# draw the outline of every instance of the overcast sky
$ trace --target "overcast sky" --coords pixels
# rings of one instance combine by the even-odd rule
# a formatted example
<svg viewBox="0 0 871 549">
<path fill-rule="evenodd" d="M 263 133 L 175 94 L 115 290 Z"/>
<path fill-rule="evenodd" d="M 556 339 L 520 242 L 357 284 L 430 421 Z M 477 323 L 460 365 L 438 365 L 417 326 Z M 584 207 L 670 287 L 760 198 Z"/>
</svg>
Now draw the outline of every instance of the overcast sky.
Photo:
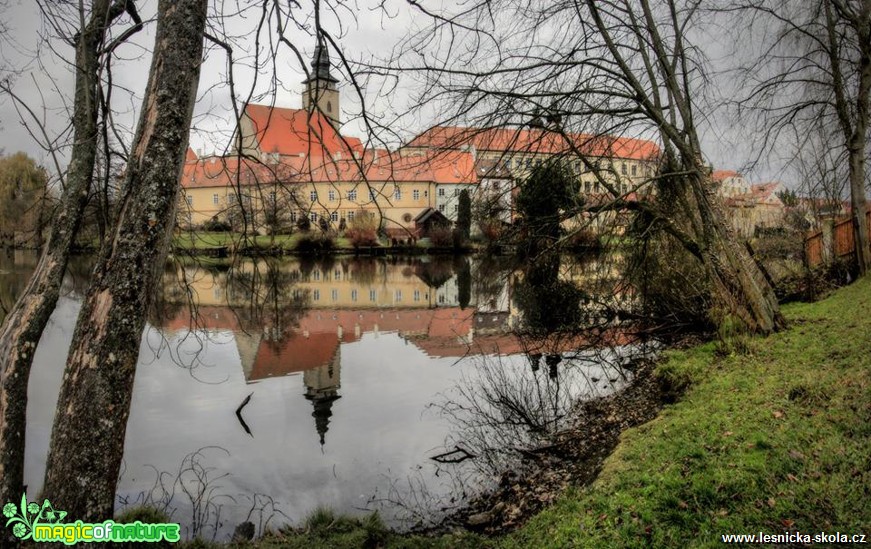
<svg viewBox="0 0 871 549">
<path fill-rule="evenodd" d="M 57 31 L 47 25 L 34 0 L 0 0 L 0 20 L 7 21 L 6 38 L 1 44 L 0 71 L 12 79 L 14 91 L 33 109 L 53 137 L 69 125 L 68 109 L 74 85 L 70 62 L 74 49 L 57 38 Z M 272 103 L 282 107 L 300 108 L 304 72 L 291 48 L 279 44 L 274 64 L 265 61 L 257 72 L 251 66 L 260 13 L 256 2 L 210 1 L 212 13 L 210 33 L 232 39 L 237 62 L 233 71 L 238 99 L 251 95 L 252 102 Z M 354 12 L 324 13 L 321 24 L 336 38 L 350 63 L 363 63 L 389 58 L 403 38 L 421 31 L 431 20 L 403 1 L 381 3 L 376 0 L 360 0 Z M 205 153 L 224 152 L 234 128 L 232 104 L 227 78 L 227 58 L 224 51 L 207 42 L 208 51 L 202 70 L 190 146 Z M 116 122 L 125 133 L 132 134 L 150 63 L 150 49 L 154 39 L 156 0 L 141 0 L 137 3 L 146 28 L 117 50 L 112 72 L 115 88 L 112 99 Z M 413 135 L 434 122 L 438 113 L 425 109 L 407 114 L 417 91 L 411 78 L 392 88 L 395 82 L 361 74 L 367 111 L 404 138 Z M 752 151 L 740 150 L 746 143 L 725 120 L 703 126 L 706 153 L 716 168 L 745 170 Z M 19 114 L 10 98 L 2 94 L 0 98 L 0 148 L 7 154 L 23 149 L 48 167 L 52 161 L 20 121 Z M 287 36 L 309 63 L 315 46 L 310 6 L 303 3 L 295 26 L 289 26 Z M 360 102 L 345 75 L 338 75 L 346 124 L 342 132 L 366 139 L 364 128 L 355 115 L 360 113 Z M 753 182 L 778 177 L 777 166 L 761 166 L 747 172 Z M 131 22 L 125 17 L 114 24 L 113 33 L 117 37 Z M 260 36 L 264 45 L 274 33 L 263 29 Z M 398 113 L 405 113 L 396 124 L 391 122 Z M 239 4 L 255 6 L 240 10 Z M 332 52 L 334 66 L 340 62 Z"/>
</svg>

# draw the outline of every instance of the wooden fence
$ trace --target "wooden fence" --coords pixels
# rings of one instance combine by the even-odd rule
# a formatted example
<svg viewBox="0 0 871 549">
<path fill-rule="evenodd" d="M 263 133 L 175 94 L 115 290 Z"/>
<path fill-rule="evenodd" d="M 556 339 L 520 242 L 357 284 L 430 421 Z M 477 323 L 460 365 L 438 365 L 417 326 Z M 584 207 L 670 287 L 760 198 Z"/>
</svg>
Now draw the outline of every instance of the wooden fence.
<svg viewBox="0 0 871 549">
<path fill-rule="evenodd" d="M 804 245 L 807 265 L 812 268 L 832 259 L 847 259 L 855 253 L 854 231 L 851 217 L 834 220 L 830 233 L 827 227 L 813 232 L 806 237 Z M 869 232 L 869 238 L 871 238 L 871 209 L 866 214 L 866 222 Z"/>
</svg>

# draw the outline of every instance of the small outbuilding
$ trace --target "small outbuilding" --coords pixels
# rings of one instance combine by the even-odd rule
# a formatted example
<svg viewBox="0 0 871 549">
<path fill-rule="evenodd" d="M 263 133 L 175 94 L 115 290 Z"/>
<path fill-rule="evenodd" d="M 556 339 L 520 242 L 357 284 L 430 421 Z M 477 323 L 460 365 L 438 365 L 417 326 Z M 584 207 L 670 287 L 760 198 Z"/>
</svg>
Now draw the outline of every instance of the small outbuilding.
<svg viewBox="0 0 871 549">
<path fill-rule="evenodd" d="M 424 210 L 414 218 L 415 227 L 417 234 L 421 237 L 429 237 L 432 230 L 438 228 L 448 228 L 453 224 L 446 216 L 439 211 L 431 207 Z"/>
</svg>

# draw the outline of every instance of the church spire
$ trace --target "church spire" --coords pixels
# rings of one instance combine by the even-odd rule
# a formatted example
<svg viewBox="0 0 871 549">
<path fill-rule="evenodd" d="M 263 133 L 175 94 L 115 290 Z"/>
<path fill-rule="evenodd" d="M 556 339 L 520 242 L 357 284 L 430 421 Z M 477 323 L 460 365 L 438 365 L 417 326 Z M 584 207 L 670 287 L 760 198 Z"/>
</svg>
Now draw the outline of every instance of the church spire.
<svg viewBox="0 0 871 549">
<path fill-rule="evenodd" d="M 330 74 L 330 61 L 328 48 L 327 48 L 322 39 L 319 40 L 311 63 L 312 70 L 312 79 L 319 79 L 334 83 L 339 82 Z"/>
<path fill-rule="evenodd" d="M 311 63 L 312 70 L 309 78 L 304 81 L 304 90 L 302 96 L 303 108 L 310 112 L 318 112 L 325 116 L 337 130 L 340 124 L 340 114 L 339 95 L 336 85 L 338 81 L 331 73 L 331 66 L 328 47 L 323 38 L 319 38 Z"/>
</svg>

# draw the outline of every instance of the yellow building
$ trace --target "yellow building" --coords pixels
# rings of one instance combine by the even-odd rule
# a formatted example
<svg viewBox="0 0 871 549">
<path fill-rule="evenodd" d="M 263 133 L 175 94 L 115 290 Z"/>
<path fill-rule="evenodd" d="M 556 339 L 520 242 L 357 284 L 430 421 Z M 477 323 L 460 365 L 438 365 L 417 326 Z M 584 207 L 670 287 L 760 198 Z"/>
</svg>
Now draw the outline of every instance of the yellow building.
<svg viewBox="0 0 871 549">
<path fill-rule="evenodd" d="M 212 221 L 230 222 L 235 229 L 263 232 L 295 226 L 304 216 L 310 223 L 337 228 L 366 216 L 395 236 L 418 235 L 414 220 L 430 208 L 455 221 L 460 193 L 466 188 L 473 197 L 479 186 L 486 187 L 481 196 L 504 192 L 504 206 L 510 211 L 515 184 L 504 177 L 521 178 L 542 161 L 559 155 L 576 167 L 583 193 L 591 196 L 630 195 L 654 174 L 659 148 L 646 140 L 559 133 L 544 129 L 435 127 L 421 134 L 400 150 L 366 149 L 359 139 L 340 134 L 341 110 L 338 80 L 331 75 L 327 50 L 322 43 L 316 49 L 310 77 L 304 83 L 302 110 L 254 104 L 245 105 L 229 156 L 199 158 L 189 153 L 181 181 L 184 192 L 179 224 L 197 227 Z M 495 173 L 494 166 L 503 172 L 501 177 L 486 177 Z"/>
<path fill-rule="evenodd" d="M 466 151 L 473 155 L 476 161 L 500 165 L 511 173 L 515 179 L 523 179 L 536 166 L 555 157 L 561 158 L 570 165 L 579 176 L 582 193 L 588 195 L 611 195 L 604 183 L 608 183 L 617 192 L 624 195 L 636 191 L 655 174 L 660 151 L 656 144 L 648 140 L 607 136 L 597 136 L 564 132 L 555 129 L 502 127 L 481 128 L 446 126 L 436 126 L 420 134 L 401 151 L 408 156 L 424 151 Z"/>
</svg>

